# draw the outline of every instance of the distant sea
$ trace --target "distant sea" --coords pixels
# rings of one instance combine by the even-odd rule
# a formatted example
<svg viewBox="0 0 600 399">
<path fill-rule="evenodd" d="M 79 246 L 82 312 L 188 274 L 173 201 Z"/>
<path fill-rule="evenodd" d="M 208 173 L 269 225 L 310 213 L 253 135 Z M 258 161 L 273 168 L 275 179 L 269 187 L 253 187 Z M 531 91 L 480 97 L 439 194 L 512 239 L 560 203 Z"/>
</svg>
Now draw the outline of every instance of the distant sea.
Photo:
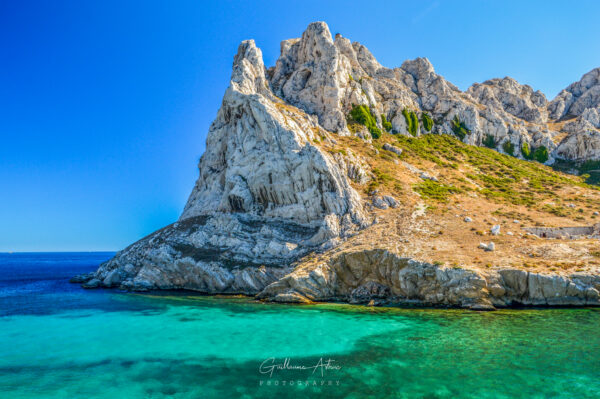
<svg viewBox="0 0 600 399">
<path fill-rule="evenodd" d="M 112 253 L 17 253 L 0 255 L 0 398 L 311 398 L 600 398 L 600 309 L 561 309 L 507 310 L 485 313 L 457 310 L 374 308 L 338 304 L 298 305 L 265 304 L 243 297 L 213 297 L 170 292 L 136 294 L 110 290 L 85 290 L 67 281 L 71 276 L 94 270 L 99 263 L 112 257 Z"/>
</svg>

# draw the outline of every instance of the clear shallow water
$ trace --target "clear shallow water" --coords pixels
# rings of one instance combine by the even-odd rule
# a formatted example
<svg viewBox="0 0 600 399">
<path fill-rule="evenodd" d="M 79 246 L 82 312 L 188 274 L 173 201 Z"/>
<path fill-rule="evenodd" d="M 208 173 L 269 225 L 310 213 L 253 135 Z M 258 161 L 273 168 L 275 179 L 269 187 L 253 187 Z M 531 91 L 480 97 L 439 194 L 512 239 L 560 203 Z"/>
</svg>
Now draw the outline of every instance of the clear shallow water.
<svg viewBox="0 0 600 399">
<path fill-rule="evenodd" d="M 140 295 L 104 290 L 86 291 L 67 281 L 74 274 L 90 271 L 113 254 L 107 253 L 73 254 L 0 254 L 0 397 L 21 398 L 234 398 L 319 397 L 400 397 L 451 398 L 460 397 L 493 398 L 600 397 L 600 309 L 509 310 L 487 313 L 452 310 L 367 308 L 333 304 L 297 306 L 258 303 L 249 299 L 175 295 L 171 293 Z M 341 369 L 274 370 L 272 378 L 258 370 L 265 360 L 263 371 L 269 371 L 269 357 L 279 364 L 287 357 L 292 365 L 310 367 L 331 358 Z"/>
</svg>

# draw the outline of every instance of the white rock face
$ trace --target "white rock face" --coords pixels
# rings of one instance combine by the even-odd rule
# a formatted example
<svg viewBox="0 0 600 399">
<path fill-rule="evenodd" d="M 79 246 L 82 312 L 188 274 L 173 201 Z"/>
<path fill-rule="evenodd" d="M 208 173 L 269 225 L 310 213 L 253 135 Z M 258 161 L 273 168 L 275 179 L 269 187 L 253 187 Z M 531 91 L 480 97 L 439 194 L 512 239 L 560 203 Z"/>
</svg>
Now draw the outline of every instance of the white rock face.
<svg viewBox="0 0 600 399">
<path fill-rule="evenodd" d="M 582 162 L 588 160 L 600 160 L 600 131 L 591 131 L 589 132 L 580 132 L 569 135 L 560 143 L 556 150 L 556 156 L 559 158 Z"/>
<path fill-rule="evenodd" d="M 548 106 L 551 118 L 557 120 L 565 117 L 582 115 L 587 108 L 598 108 L 600 105 L 600 68 L 596 68 L 584 75 L 581 80 L 572 84 L 562 91 Z"/>
<path fill-rule="evenodd" d="M 206 150 L 199 164 L 200 175 L 180 219 L 220 212 L 238 212 L 263 218 L 279 218 L 313 226 L 321 226 L 326 215 L 337 215 L 336 223 L 342 225 L 342 218 L 347 215 L 354 224 L 361 224 L 363 219 L 359 196 L 349 185 L 345 172 L 339 169 L 335 161 L 310 142 L 316 137 L 313 130 L 318 128 L 314 121 L 303 113 L 290 111 L 271 94 L 265 76 L 261 53 L 251 40 L 242 43 L 235 59 L 231 85 L 225 95 L 222 106 L 208 133 Z"/>
<path fill-rule="evenodd" d="M 494 79 L 471 86 L 465 94 L 436 73 L 430 62 L 425 58 L 405 61 L 400 68 L 391 69 L 381 66 L 364 46 L 338 35 L 333 39 L 326 24 L 321 21 L 309 25 L 301 38 L 282 41 L 281 54 L 275 66 L 269 70 L 267 76 L 276 95 L 318 117 L 320 125 L 326 129 L 344 135 L 350 134 L 346 119 L 354 104 L 369 105 L 379 124 L 383 114 L 392 125 L 393 131 L 400 134 L 408 134 L 406 121 L 402 113 L 405 108 L 416 112 L 420 119 L 425 111 L 435 120 L 431 133 L 453 134 L 452 120 L 457 118 L 469 132 L 463 140 L 468 144 L 481 145 L 492 138 L 495 147 L 500 150 L 505 142 L 510 141 L 516 149 L 514 156 L 522 157 L 519 149 L 524 142 L 532 148 L 545 146 L 550 153 L 549 165 L 559 156 L 570 160 L 580 160 L 595 154 L 595 149 L 565 150 L 573 140 L 565 142 L 561 151 L 556 151 L 558 144 L 552 140 L 558 134 L 546 125 L 567 115 L 578 115 L 582 120 L 564 127 L 567 133 L 574 135 L 598 128 L 600 123 L 598 116 L 598 69 L 586 74 L 581 81 L 573 84 L 550 103 L 540 91 L 534 91 L 529 85 L 521 85 L 512 78 Z M 427 134 L 421 119 L 418 134 Z M 369 135 L 362 131 L 355 134 L 364 138 Z"/>
<path fill-rule="evenodd" d="M 467 93 L 480 103 L 493 108 L 501 109 L 521 119 L 535 123 L 544 123 L 547 119 L 547 114 L 546 107 L 548 102 L 544 94 L 539 91 L 534 91 L 529 85 L 521 85 L 515 80 L 509 77 L 492 79 L 480 84 L 476 83 L 467 90 Z"/>
<path fill-rule="evenodd" d="M 222 106 L 208 133 L 206 149 L 199 164 L 200 175 L 178 222 L 157 232 L 122 251 L 98 270 L 96 277 L 113 285 L 120 283 L 126 288 L 142 289 L 159 288 L 184 288 L 210 292 L 233 292 L 256 293 L 280 276 L 293 260 L 310 251 L 329 248 L 366 224 L 359 196 L 349 183 L 349 175 L 362 181 L 364 172 L 352 167 L 341 168 L 335 158 L 312 144 L 318 132 L 327 135 L 312 117 L 276 98 L 269 88 L 261 53 L 252 41 L 245 41 L 240 46 L 234 61 L 231 83 L 224 97 Z M 355 165 L 358 161 L 348 158 L 348 164 Z"/>
<path fill-rule="evenodd" d="M 275 92 L 288 102 L 303 109 L 308 113 L 318 115 L 320 123 L 325 129 L 336 132 L 343 132 L 346 128 L 345 116 L 339 108 L 339 103 L 342 99 L 343 95 L 341 87 L 348 78 L 350 71 L 350 66 L 340 55 L 333 42 L 327 24 L 320 22 L 309 24 L 301 39 L 294 39 L 282 42 L 281 47 L 281 56 L 278 60 L 271 79 L 272 86 Z"/>
<path fill-rule="evenodd" d="M 599 141 L 600 129 L 600 68 L 596 68 L 583 76 L 581 80 L 572 84 L 561 92 L 548 106 L 550 117 L 556 120 L 571 120 L 565 124 L 563 128 L 565 132 L 570 133 L 559 144 L 556 150 L 556 157 L 558 158 L 580 162 L 600 159 Z"/>
</svg>

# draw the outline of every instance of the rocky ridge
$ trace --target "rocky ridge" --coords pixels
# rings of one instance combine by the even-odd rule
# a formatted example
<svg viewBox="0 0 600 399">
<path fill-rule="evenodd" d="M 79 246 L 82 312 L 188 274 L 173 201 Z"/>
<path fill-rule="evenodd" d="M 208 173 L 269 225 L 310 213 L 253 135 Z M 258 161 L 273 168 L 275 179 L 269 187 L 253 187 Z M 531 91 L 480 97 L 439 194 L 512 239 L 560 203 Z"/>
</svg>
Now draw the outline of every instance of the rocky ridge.
<svg viewBox="0 0 600 399">
<path fill-rule="evenodd" d="M 364 46 L 337 35 L 333 39 L 325 22 L 311 23 L 300 39 L 283 40 L 276 66 L 266 69 L 260 51 L 252 40 L 242 42 L 234 59 L 231 81 L 216 118 L 208 132 L 206 150 L 199 163 L 200 174 L 179 220 L 122 250 L 92 274 L 73 278 L 91 289 L 99 286 L 138 290 L 161 289 L 188 289 L 208 293 L 243 293 L 274 301 L 330 300 L 391 302 L 486 308 L 516 304 L 576 305 L 597 304 L 600 282 L 594 273 L 547 277 L 508 268 L 495 272 L 453 269 L 420 259 L 418 254 L 404 255 L 376 242 L 366 249 L 347 249 L 334 257 L 332 251 L 351 238 L 369 235 L 381 212 L 411 210 L 413 217 L 425 214 L 423 203 L 405 204 L 390 195 L 363 194 L 364 186 L 382 178 L 366 154 L 351 149 L 331 150 L 342 140 L 351 139 L 372 147 L 374 139 L 367 128 L 348 117 L 356 105 L 367 105 L 379 129 L 398 135 L 409 135 L 409 122 L 403 111 L 408 109 L 421 119 L 426 112 L 434 122 L 430 129 L 422 122 L 414 135 L 453 134 L 458 123 L 466 134 L 460 139 L 468 144 L 489 146 L 490 136 L 496 149 L 503 153 L 507 141 L 519 149 L 525 142 L 532 148 L 546 147 L 549 151 L 548 164 L 559 158 L 577 161 L 600 159 L 600 133 L 595 131 L 598 104 L 596 73 L 569 87 L 549 104 L 544 95 L 511 79 L 494 79 L 471 87 L 464 93 L 436 73 L 425 57 L 406 62 L 394 69 L 382 67 Z M 560 132 L 550 130 L 551 122 L 577 114 L 583 130 L 565 123 L 562 142 L 554 143 Z M 435 176 L 394 159 L 399 168 L 408 168 L 407 183 L 417 179 L 438 182 Z M 313 254 L 331 254 L 329 259 L 318 264 L 304 261 Z M 403 150 L 387 143 L 382 149 L 399 158 Z"/>
</svg>

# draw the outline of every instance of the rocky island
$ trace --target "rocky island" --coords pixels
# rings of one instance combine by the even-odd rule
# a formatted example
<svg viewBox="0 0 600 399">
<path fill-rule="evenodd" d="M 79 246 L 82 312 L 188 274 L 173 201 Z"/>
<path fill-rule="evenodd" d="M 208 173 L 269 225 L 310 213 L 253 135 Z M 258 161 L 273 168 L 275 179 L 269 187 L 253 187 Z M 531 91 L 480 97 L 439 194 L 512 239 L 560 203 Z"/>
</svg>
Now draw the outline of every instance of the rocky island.
<svg viewBox="0 0 600 399">
<path fill-rule="evenodd" d="M 247 294 L 267 301 L 290 302 L 331 301 L 371 304 L 414 304 L 461 307 L 484 310 L 510 306 L 600 305 L 600 192 L 597 183 L 600 170 L 600 67 L 589 72 L 550 101 L 540 92 L 507 77 L 474 84 L 465 93 L 437 74 L 426 57 L 407 61 L 397 68 L 384 68 L 362 44 L 331 33 L 324 22 L 315 22 L 298 38 L 283 41 L 276 65 L 266 69 L 260 50 L 252 40 L 242 42 L 234 58 L 231 82 L 207 137 L 206 150 L 199 163 L 199 177 L 178 221 L 157 231 L 121 251 L 92 274 L 71 279 L 87 288 L 114 287 L 129 290 L 184 289 L 210 294 Z"/>
</svg>

